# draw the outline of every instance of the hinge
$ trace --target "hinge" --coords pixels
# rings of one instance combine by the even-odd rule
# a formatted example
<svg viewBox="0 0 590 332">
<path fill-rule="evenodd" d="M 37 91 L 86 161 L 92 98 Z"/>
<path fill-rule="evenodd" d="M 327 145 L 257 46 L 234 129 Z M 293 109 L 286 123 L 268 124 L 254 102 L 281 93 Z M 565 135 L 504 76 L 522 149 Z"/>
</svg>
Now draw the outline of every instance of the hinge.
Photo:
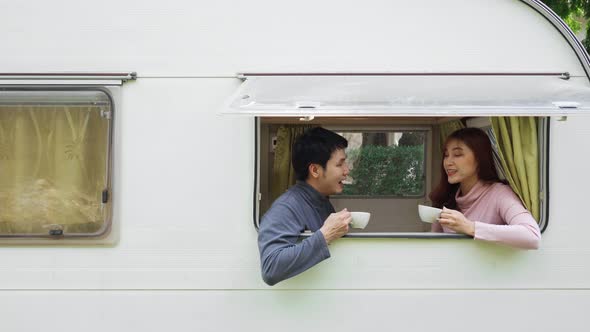
<svg viewBox="0 0 590 332">
<path fill-rule="evenodd" d="M 105 204 L 108 202 L 109 198 L 109 193 L 108 189 L 104 189 L 102 192 L 102 203 Z"/>
<path fill-rule="evenodd" d="M 565 72 L 560 75 L 560 79 L 567 80 L 571 79 L 570 78 L 570 74 L 569 72 Z"/>
<path fill-rule="evenodd" d="M 305 117 L 301 117 L 300 116 L 299 121 L 308 122 L 314 120 L 314 116 L 303 116 Z"/>
<path fill-rule="evenodd" d="M 551 103 L 553 104 L 553 105 L 561 109 L 576 109 L 579 107 L 580 103 L 572 101 L 556 101 Z"/>
<path fill-rule="evenodd" d="M 64 235 L 63 232 L 64 226 L 59 224 L 48 224 L 50 225 L 45 225 L 42 227 L 48 229 L 48 234 L 51 236 L 60 237 Z"/>
<path fill-rule="evenodd" d="M 101 110 L 100 113 L 101 117 L 108 119 L 111 119 L 111 111 L 109 111 Z"/>
</svg>

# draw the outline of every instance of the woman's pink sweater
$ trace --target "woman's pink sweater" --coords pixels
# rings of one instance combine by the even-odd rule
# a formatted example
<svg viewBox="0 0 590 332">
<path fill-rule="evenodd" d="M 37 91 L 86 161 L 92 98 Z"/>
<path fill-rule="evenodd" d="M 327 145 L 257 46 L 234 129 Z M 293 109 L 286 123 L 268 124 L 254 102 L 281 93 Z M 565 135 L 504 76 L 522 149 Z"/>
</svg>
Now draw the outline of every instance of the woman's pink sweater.
<svg viewBox="0 0 590 332">
<path fill-rule="evenodd" d="M 538 249 L 541 237 L 538 225 L 528 210 L 525 209 L 520 200 L 508 185 L 498 183 L 486 184 L 480 181 L 465 195 L 460 197 L 458 191 L 456 197 L 458 209 L 468 219 L 475 222 L 475 232 L 474 239 L 500 243 L 523 249 Z M 437 223 L 433 225 L 433 231 L 455 232 Z"/>
</svg>

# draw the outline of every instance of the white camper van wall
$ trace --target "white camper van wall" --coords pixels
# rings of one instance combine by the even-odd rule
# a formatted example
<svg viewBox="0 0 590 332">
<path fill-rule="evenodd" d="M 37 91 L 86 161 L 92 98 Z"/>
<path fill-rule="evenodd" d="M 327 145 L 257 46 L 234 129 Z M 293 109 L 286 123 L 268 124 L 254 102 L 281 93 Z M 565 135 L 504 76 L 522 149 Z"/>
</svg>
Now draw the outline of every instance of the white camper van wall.
<svg viewBox="0 0 590 332">
<path fill-rule="evenodd" d="M 0 324 L 2 331 L 84 332 L 129 331 L 323 331 L 352 332 L 394 330 L 413 332 L 587 331 L 590 302 L 590 223 L 587 216 L 590 155 L 590 83 L 590 58 L 575 34 L 544 2 L 572 8 L 590 0 L 369 0 L 365 1 L 317 0 L 282 1 L 260 0 L 79 1 L 5 1 L 1 1 L 0 91 L 70 91 L 69 98 L 53 99 L 46 109 L 26 101 L 5 106 L 0 121 L 5 144 L 0 152 L 0 255 Z M 259 221 L 264 207 L 272 204 L 273 140 L 279 126 L 317 126 L 372 142 L 371 159 L 385 161 L 398 153 L 386 154 L 400 133 L 424 133 L 423 195 L 331 195 L 334 210 L 346 209 L 365 218 L 354 222 L 347 236 L 320 248 L 326 259 L 303 273 L 269 287 L 261 277 L 261 258 L 257 243 Z M 427 196 L 441 183 L 441 124 L 461 120 L 467 128 L 492 128 L 478 120 L 498 117 L 531 116 L 538 118 L 539 182 L 538 195 L 540 228 L 544 230 L 538 250 L 523 250 L 462 235 L 429 232 L 442 212 Z M 110 97 L 111 119 L 99 116 L 97 98 L 76 98 L 76 91 L 104 91 Z M 303 227 L 287 234 L 297 244 L 314 236 Z M 380 169 L 368 167 L 365 176 L 380 190 Z M 135 69 L 138 75 L 107 73 Z M 524 153 L 513 153 L 513 160 L 526 158 Z"/>
</svg>

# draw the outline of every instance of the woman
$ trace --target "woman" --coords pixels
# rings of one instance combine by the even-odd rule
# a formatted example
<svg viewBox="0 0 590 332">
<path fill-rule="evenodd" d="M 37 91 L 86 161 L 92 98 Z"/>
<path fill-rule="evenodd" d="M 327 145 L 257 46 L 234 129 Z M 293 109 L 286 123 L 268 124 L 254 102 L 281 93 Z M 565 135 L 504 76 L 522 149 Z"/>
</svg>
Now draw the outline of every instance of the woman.
<svg viewBox="0 0 590 332">
<path fill-rule="evenodd" d="M 499 179 L 493 159 L 491 144 L 487 134 L 478 128 L 463 128 L 452 133 L 447 139 L 444 146 L 444 155 L 441 171 L 441 180 L 436 189 L 431 192 L 429 196 L 435 206 L 443 209 L 438 221 L 432 225 L 432 232 L 451 232 L 467 234 L 475 239 L 500 243 L 523 249 L 538 249 L 540 240 L 540 231 L 537 223 L 508 185 Z"/>
</svg>

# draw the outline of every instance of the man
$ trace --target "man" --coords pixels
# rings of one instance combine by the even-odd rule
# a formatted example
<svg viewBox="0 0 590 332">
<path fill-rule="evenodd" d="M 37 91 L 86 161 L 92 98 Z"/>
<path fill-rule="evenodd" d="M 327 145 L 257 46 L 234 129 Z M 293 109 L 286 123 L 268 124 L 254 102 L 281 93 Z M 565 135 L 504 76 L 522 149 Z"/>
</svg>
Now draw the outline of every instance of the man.
<svg viewBox="0 0 590 332">
<path fill-rule="evenodd" d="M 272 285 L 301 273 L 320 262 L 330 257 L 328 244 L 346 234 L 351 220 L 350 212 L 345 209 L 336 213 L 328 198 L 329 195 L 341 193 L 343 189 L 343 182 L 349 172 L 344 149 L 348 146 L 348 141 L 336 133 L 317 126 L 308 130 L 297 138 L 293 146 L 292 163 L 298 182 L 277 199 L 261 220 L 259 231 L 258 242 L 261 258 L 262 278 L 267 284 Z M 314 232 L 311 236 L 298 243 L 299 235 L 306 230 Z"/>
</svg>

